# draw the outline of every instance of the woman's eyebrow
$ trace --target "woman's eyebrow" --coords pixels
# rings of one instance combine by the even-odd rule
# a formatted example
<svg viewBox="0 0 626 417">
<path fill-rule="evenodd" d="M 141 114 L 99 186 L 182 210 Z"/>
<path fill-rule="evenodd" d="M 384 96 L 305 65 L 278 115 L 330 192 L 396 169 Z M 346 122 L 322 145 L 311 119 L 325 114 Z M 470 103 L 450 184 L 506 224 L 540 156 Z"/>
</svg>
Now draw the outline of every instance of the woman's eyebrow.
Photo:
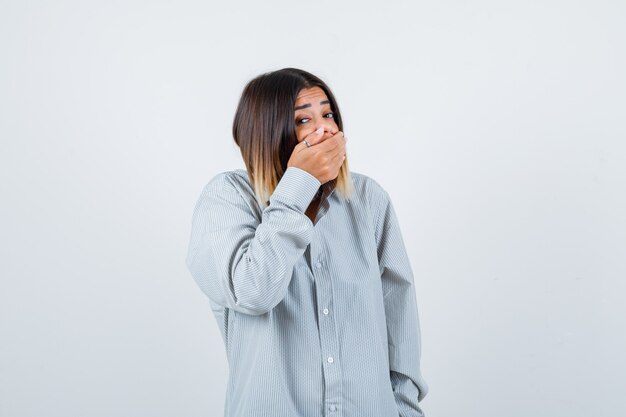
<svg viewBox="0 0 626 417">
<path fill-rule="evenodd" d="M 306 103 L 306 104 L 299 106 L 298 106 L 293 109 L 296 110 L 311 107 L 311 105 L 310 103 Z M 325 100 L 320 102 L 320 105 L 326 104 L 330 104 L 330 102 L 329 100 Z"/>
</svg>

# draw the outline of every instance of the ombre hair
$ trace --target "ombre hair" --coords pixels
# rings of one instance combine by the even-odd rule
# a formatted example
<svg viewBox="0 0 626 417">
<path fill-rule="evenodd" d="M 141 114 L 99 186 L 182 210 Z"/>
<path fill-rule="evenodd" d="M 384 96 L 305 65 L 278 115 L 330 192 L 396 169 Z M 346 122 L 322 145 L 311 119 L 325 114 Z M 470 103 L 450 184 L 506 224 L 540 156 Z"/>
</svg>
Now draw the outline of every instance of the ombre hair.
<svg viewBox="0 0 626 417">
<path fill-rule="evenodd" d="M 321 79 L 310 73 L 296 68 L 285 68 L 271 72 L 263 73 L 247 83 L 243 90 L 235 115 L 232 131 L 235 143 L 239 146 L 257 200 L 262 208 L 267 207 L 270 198 L 287 168 L 287 164 L 295 146 L 299 143 L 296 134 L 296 127 L 294 117 L 294 109 L 297 96 L 303 88 L 320 87 L 327 95 L 338 129 L 343 132 L 342 118 L 335 98 L 329 87 Z M 347 198 L 352 194 L 353 188 L 346 155 L 337 177 L 324 185 L 336 189 L 343 198 Z"/>
</svg>

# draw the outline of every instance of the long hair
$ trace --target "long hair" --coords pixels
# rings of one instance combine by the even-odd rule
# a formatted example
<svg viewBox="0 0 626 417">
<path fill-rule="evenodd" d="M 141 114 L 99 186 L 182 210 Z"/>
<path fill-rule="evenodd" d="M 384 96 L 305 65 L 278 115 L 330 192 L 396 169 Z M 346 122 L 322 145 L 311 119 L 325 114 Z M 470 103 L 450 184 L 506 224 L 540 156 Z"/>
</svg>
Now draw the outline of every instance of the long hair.
<svg viewBox="0 0 626 417">
<path fill-rule="evenodd" d="M 308 72 L 295 68 L 284 68 L 271 72 L 263 73 L 248 82 L 244 88 L 235 114 L 232 131 L 235 142 L 239 147 L 259 205 L 264 209 L 269 202 L 270 197 L 287 168 L 287 164 L 294 148 L 298 143 L 294 115 L 295 102 L 299 93 L 302 89 L 318 86 L 323 90 L 329 99 L 331 108 L 334 113 L 334 119 L 340 131 L 344 129 L 339 108 L 333 93 L 323 80 Z M 329 181 L 330 186 L 337 190 L 342 197 L 347 198 L 352 194 L 353 186 L 348 166 L 348 159 L 346 155 L 336 179 Z"/>
</svg>

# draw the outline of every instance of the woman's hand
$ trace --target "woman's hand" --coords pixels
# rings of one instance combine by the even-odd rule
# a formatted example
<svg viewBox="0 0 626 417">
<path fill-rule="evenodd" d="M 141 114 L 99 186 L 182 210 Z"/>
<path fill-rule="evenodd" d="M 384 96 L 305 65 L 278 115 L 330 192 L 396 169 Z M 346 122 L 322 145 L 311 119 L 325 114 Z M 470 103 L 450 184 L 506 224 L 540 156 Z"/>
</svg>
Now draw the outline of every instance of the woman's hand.
<svg viewBox="0 0 626 417">
<path fill-rule="evenodd" d="M 303 141 L 296 145 L 288 162 L 288 166 L 295 166 L 308 172 L 314 176 L 323 184 L 337 177 L 344 160 L 346 151 L 345 150 L 346 139 L 341 131 L 330 137 L 323 139 L 324 131 L 323 127 L 320 128 L 303 138 L 312 146 L 308 147 Z"/>
</svg>

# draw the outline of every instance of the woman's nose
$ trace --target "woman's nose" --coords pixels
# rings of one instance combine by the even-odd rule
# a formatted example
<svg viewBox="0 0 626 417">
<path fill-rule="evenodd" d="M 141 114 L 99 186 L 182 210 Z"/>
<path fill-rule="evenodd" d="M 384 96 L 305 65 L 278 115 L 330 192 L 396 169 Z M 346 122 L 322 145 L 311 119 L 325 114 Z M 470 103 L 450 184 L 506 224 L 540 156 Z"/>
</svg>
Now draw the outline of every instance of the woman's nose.
<svg viewBox="0 0 626 417">
<path fill-rule="evenodd" d="M 330 121 L 326 122 L 322 122 L 318 123 L 315 127 L 316 131 L 318 128 L 323 127 L 324 131 L 324 134 L 335 134 L 337 129 L 334 123 Z"/>
<path fill-rule="evenodd" d="M 322 138 L 325 139 L 327 139 L 331 137 L 335 134 L 334 130 L 330 127 L 326 126 L 324 126 L 324 130 L 322 134 Z"/>
</svg>

